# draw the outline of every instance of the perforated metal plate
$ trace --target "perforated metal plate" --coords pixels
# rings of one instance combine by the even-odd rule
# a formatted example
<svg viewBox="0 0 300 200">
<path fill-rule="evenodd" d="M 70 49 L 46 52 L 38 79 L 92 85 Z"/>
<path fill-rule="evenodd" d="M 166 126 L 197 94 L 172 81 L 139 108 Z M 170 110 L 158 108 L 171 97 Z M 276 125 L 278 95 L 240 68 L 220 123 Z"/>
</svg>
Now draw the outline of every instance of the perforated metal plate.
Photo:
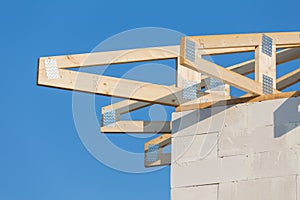
<svg viewBox="0 0 300 200">
<path fill-rule="evenodd" d="M 189 61 L 195 62 L 195 42 L 194 42 L 190 40 L 186 40 L 186 59 L 191 60 Z"/>
<path fill-rule="evenodd" d="M 105 111 L 103 115 L 103 125 L 106 126 L 115 126 L 116 120 L 116 114 L 115 110 L 107 110 L 109 111 Z"/>
<path fill-rule="evenodd" d="M 209 85 L 207 89 L 211 90 L 212 91 L 225 91 L 225 85 L 222 81 L 214 79 L 215 78 L 210 78 L 209 81 Z"/>
<path fill-rule="evenodd" d="M 266 94 L 272 94 L 273 92 L 273 79 L 270 77 L 266 75 L 263 75 L 263 93 Z"/>
<path fill-rule="evenodd" d="M 149 144 L 148 147 L 148 152 L 146 158 L 147 158 L 147 162 L 154 162 L 158 160 L 159 146 L 159 144 Z"/>
<path fill-rule="evenodd" d="M 58 79 L 59 77 L 59 73 L 57 63 L 55 59 L 51 58 L 48 58 L 44 60 L 45 69 L 46 71 L 46 75 L 48 80 L 54 79 Z"/>
<path fill-rule="evenodd" d="M 271 57 L 272 57 L 272 44 L 273 42 L 272 38 L 269 37 L 264 34 L 263 36 L 262 43 L 262 52 L 267 55 Z"/>
<path fill-rule="evenodd" d="M 197 99 L 197 83 L 193 81 L 185 80 L 183 80 L 183 84 L 184 90 L 183 88 L 182 96 L 184 99 L 191 100 Z"/>
</svg>

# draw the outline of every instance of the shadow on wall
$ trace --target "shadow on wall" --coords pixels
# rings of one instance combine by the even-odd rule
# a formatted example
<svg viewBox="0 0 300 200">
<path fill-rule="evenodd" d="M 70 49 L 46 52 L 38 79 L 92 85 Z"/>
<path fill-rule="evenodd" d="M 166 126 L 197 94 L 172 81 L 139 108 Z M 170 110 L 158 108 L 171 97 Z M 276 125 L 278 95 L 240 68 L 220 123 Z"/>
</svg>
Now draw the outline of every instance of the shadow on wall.
<svg viewBox="0 0 300 200">
<path fill-rule="evenodd" d="M 214 107 L 214 106 L 209 108 L 203 109 L 198 109 L 191 111 L 186 114 L 184 114 L 180 117 L 172 122 L 172 134 L 174 134 L 185 129 L 197 124 L 198 123 L 205 120 L 209 119 L 211 120 L 206 122 L 209 123 L 209 124 L 207 128 L 206 133 L 208 133 L 213 129 L 218 129 L 219 127 L 220 131 L 223 124 L 224 117 L 220 116 L 221 120 L 220 121 L 212 120 L 214 116 L 233 106 L 218 106 Z"/>
<path fill-rule="evenodd" d="M 292 130 L 296 128 L 300 125 L 300 98 L 288 98 L 274 113 L 274 136 L 275 138 L 280 137 L 284 135 Z"/>
</svg>

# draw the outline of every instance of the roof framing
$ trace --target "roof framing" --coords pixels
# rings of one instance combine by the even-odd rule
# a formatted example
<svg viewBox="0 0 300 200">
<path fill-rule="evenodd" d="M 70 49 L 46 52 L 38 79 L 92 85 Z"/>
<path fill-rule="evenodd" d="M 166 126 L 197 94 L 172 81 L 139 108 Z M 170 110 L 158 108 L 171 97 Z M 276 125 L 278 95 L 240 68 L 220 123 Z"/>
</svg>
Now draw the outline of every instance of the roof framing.
<svg viewBox="0 0 300 200">
<path fill-rule="evenodd" d="M 169 165 L 171 160 L 170 154 L 163 154 L 162 149 L 166 146 L 171 144 L 171 137 L 172 127 L 171 122 L 157 121 L 122 121 L 120 115 L 154 104 L 160 104 L 176 107 L 177 112 L 196 109 L 201 109 L 216 106 L 232 105 L 242 103 L 262 101 L 281 98 L 292 98 L 300 95 L 299 91 L 291 92 L 280 91 L 300 81 L 300 68 L 288 73 L 280 78 L 276 78 L 276 66 L 300 58 L 300 32 L 280 32 L 274 33 L 233 34 L 204 36 L 187 36 L 182 38 L 179 46 L 170 46 L 123 50 L 59 56 L 41 57 L 39 61 L 37 81 L 38 85 L 85 92 L 108 96 L 118 97 L 127 99 L 101 108 L 103 113 L 113 110 L 116 115 L 114 125 L 101 126 L 101 132 L 106 133 L 159 133 L 164 134 L 145 144 L 145 167 Z M 159 60 L 176 59 L 177 81 L 175 85 L 168 86 L 125 79 L 70 70 L 69 68 L 90 67 Z M 255 58 L 226 68 L 206 60 L 204 56 L 246 52 L 255 52 Z M 211 90 L 202 91 L 212 77 L 225 83 L 226 92 L 215 92 Z M 195 99 L 185 99 L 183 94 L 186 88 L 185 81 L 191 82 L 198 87 Z M 148 162 L 149 145 L 158 145 L 158 160 L 154 162 Z M 248 92 L 245 96 L 234 98 L 230 96 L 229 85 Z M 48 68 L 44 65 L 47 60 L 55 60 L 54 70 L 56 74 L 51 79 L 48 75 Z M 251 73 L 255 73 L 255 81 L 246 76 Z M 272 94 L 266 94 L 266 83 L 265 76 L 269 79 L 267 91 Z M 194 43 L 187 51 L 187 41 Z M 269 41 L 266 47 L 266 37 Z"/>
</svg>

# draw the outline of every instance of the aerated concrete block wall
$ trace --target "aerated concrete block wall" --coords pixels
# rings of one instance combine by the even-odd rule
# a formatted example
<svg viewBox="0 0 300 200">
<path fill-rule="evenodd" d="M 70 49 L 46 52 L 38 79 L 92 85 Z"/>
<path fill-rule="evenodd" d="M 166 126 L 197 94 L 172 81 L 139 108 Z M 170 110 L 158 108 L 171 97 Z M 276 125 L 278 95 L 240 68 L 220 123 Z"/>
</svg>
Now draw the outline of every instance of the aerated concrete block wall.
<svg viewBox="0 0 300 200">
<path fill-rule="evenodd" d="M 286 99 L 272 100 L 261 102 L 241 104 L 227 107 L 218 107 L 206 109 L 173 113 L 172 118 L 173 129 L 172 142 L 171 185 L 171 200 L 197 200 L 201 199 L 210 200 L 300 200 L 300 97 Z"/>
</svg>

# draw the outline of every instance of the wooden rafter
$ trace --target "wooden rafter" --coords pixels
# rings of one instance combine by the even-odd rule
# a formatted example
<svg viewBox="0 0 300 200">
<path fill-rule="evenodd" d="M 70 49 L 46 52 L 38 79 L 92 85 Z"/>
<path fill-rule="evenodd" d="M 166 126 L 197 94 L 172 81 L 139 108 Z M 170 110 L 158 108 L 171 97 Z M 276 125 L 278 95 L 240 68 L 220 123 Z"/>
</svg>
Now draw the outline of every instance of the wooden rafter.
<svg viewBox="0 0 300 200">
<path fill-rule="evenodd" d="M 179 46 L 161 46 L 163 47 L 158 47 L 135 49 L 123 50 L 103 52 L 99 52 L 82 54 L 78 54 L 59 56 L 42 57 L 40 60 L 42 62 L 46 59 L 55 59 L 60 69 L 67 68 L 75 68 L 82 67 L 97 66 L 117 64 L 137 62 L 150 61 L 157 60 L 174 59 L 178 57 L 179 51 Z M 44 65 L 40 65 L 39 70 L 45 69 Z"/>
<path fill-rule="evenodd" d="M 263 94 L 262 89 L 262 85 L 246 77 L 235 72 L 229 70 L 216 64 L 200 58 L 196 57 L 195 59 L 195 63 L 188 61 L 190 60 L 182 59 L 183 60 L 181 64 L 194 70 L 197 71 L 204 73 L 209 76 L 224 82 L 235 87 L 236 87 L 249 93 L 262 95 Z"/>
<path fill-rule="evenodd" d="M 56 79 L 47 79 L 45 70 L 39 70 L 39 75 L 38 84 L 41 85 L 66 89 L 86 92 L 98 94 L 107 96 L 111 96 L 148 102 L 160 104 L 173 106 L 177 106 L 183 103 L 187 102 L 187 100 L 182 98 L 182 88 L 166 86 L 162 85 L 124 79 L 106 76 L 74 71 L 62 69 L 59 69 L 60 78 Z"/>
<path fill-rule="evenodd" d="M 300 68 L 297 69 L 277 79 L 277 88 L 280 90 L 286 89 L 286 88 L 299 82 L 300 82 Z"/>
</svg>

